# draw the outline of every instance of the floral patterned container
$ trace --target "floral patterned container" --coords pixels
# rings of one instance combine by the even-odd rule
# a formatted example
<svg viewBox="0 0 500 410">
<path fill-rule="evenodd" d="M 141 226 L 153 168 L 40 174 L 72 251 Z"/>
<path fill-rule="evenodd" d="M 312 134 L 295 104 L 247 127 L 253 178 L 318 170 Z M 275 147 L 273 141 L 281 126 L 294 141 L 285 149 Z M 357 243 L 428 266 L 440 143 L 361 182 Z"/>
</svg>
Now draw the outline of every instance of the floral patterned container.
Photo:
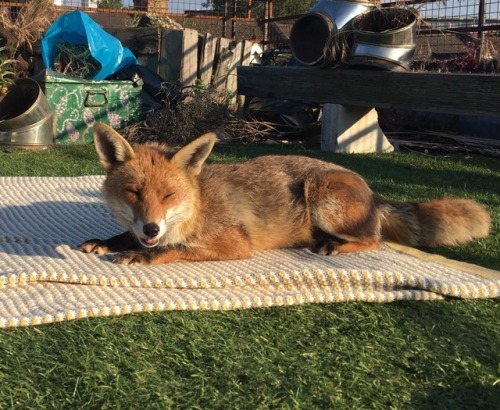
<svg viewBox="0 0 500 410">
<path fill-rule="evenodd" d="M 126 81 L 103 81 L 87 80 L 65 75 L 50 69 L 45 69 L 34 78 L 40 85 L 54 113 L 54 120 L 56 128 L 56 143 L 93 143 L 93 125 L 97 122 L 103 122 L 117 129 L 141 120 L 142 115 L 141 108 L 141 98 L 142 82 Z"/>
</svg>

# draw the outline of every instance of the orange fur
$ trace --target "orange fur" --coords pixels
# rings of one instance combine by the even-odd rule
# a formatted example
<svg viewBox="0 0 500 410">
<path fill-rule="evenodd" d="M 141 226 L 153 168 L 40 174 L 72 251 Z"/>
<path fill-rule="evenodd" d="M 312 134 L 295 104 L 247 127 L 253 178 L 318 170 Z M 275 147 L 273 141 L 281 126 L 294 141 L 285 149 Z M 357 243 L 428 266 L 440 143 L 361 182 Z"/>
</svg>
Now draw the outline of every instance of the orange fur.
<svg viewBox="0 0 500 410">
<path fill-rule="evenodd" d="M 115 131 L 100 122 L 94 126 L 96 150 L 107 175 L 103 188 L 104 197 L 127 232 L 105 240 L 92 239 L 79 246 L 81 251 L 99 253 L 120 252 L 115 262 L 130 264 L 153 264 L 180 261 L 247 259 L 254 250 L 290 247 L 309 247 L 323 254 L 380 249 L 382 239 L 388 239 L 414 246 L 456 245 L 488 235 L 491 221 L 488 213 L 482 206 L 471 200 L 446 198 L 427 202 L 411 203 L 387 201 L 374 194 L 363 179 L 357 173 L 327 162 L 300 156 L 264 156 L 236 165 L 203 165 L 216 140 L 215 134 L 206 134 L 174 153 L 157 144 L 146 144 L 133 148 Z"/>
</svg>

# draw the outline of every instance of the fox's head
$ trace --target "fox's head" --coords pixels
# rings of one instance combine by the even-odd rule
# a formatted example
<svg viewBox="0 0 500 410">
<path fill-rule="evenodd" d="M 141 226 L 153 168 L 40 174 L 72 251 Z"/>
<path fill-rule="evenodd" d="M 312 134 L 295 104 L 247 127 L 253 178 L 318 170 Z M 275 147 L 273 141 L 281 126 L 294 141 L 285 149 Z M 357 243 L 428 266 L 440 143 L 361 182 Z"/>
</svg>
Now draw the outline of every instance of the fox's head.
<svg viewBox="0 0 500 410">
<path fill-rule="evenodd" d="M 151 248 L 160 244 L 165 245 L 183 242 L 189 232 L 199 205 L 199 194 L 196 177 L 201 172 L 202 166 L 212 149 L 216 140 L 215 134 L 207 133 L 175 152 L 170 151 L 161 145 L 153 144 L 138 145 L 134 148 L 118 133 L 110 127 L 97 122 L 94 126 L 94 142 L 101 163 L 107 174 L 103 187 L 104 196 L 114 214 L 124 227 L 136 236 L 142 246 Z"/>
</svg>

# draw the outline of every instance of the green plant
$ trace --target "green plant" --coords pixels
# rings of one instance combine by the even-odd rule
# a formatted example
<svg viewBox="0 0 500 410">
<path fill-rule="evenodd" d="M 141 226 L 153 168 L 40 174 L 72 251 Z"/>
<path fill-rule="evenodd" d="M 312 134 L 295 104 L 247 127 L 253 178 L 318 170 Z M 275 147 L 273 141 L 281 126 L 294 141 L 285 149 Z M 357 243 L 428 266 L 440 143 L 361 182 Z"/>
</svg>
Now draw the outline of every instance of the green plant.
<svg viewBox="0 0 500 410">
<path fill-rule="evenodd" d="M 2 46 L 4 47 L 0 47 L 0 97 L 6 94 L 9 86 L 13 84 L 12 76 L 14 75 L 13 66 L 19 61 L 7 57 L 5 52 L 10 48 L 6 46 Z"/>
</svg>

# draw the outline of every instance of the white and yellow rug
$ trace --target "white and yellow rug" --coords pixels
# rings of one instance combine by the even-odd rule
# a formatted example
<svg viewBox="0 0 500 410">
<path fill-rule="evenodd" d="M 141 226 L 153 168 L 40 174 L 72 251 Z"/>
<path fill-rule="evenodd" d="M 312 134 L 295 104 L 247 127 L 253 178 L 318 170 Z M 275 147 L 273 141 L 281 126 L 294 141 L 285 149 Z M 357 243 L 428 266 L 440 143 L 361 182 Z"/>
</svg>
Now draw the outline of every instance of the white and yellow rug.
<svg viewBox="0 0 500 410">
<path fill-rule="evenodd" d="M 181 263 L 148 267 L 115 265 L 109 256 L 88 255 L 75 250 L 76 245 L 92 237 L 106 238 L 121 232 L 100 197 L 101 175 L 71 178 L 47 177 L 0 177 L 0 327 L 26 326 L 80 318 L 128 314 L 134 312 L 197 309 L 219 310 L 347 301 L 388 302 L 398 300 L 429 300 L 449 297 L 464 298 L 491 298 L 500 296 L 500 273 L 473 265 L 461 264 L 413 250 L 411 256 L 404 247 L 388 248 L 381 251 L 328 257 L 316 255 L 306 250 L 281 250 L 256 253 L 252 259 L 240 261 Z"/>
</svg>

